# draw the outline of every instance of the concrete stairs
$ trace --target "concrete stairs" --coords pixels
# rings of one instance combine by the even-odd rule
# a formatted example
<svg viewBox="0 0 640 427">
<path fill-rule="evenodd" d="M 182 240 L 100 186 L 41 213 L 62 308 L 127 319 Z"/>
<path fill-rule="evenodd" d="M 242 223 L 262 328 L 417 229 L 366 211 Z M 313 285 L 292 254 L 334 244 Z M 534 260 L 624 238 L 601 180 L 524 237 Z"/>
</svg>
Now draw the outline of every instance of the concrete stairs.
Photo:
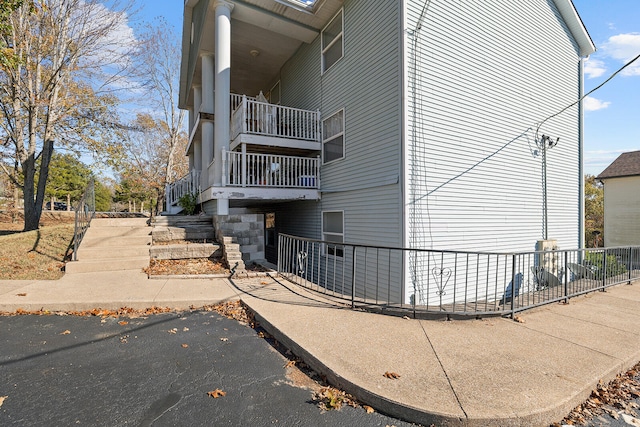
<svg viewBox="0 0 640 427">
<path fill-rule="evenodd" d="M 149 265 L 149 250 L 151 242 L 151 230 L 147 224 L 148 218 L 94 218 L 81 243 L 77 253 L 77 261 L 68 262 L 65 268 L 66 274 L 104 271 L 141 270 Z"/>
</svg>

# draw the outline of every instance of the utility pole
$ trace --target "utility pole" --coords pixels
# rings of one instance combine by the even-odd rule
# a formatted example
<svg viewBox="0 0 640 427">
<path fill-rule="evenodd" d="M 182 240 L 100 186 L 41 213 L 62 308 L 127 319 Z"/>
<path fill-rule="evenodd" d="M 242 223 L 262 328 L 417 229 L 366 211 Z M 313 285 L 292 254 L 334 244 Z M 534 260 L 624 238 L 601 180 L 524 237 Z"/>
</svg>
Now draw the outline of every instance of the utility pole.
<svg viewBox="0 0 640 427">
<path fill-rule="evenodd" d="M 548 241 L 548 206 L 547 183 L 547 150 L 548 150 L 556 146 L 559 141 L 559 136 L 554 142 L 549 135 L 543 135 L 538 143 L 538 147 L 542 150 L 542 176 L 543 198 L 543 239 Z"/>
</svg>

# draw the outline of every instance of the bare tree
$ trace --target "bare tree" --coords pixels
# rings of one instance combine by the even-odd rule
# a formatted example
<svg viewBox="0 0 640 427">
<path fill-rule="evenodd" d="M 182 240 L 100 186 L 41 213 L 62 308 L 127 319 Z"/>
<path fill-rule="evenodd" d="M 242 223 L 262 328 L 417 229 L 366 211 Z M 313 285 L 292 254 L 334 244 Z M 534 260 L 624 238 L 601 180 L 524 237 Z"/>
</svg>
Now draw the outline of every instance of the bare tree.
<svg viewBox="0 0 640 427">
<path fill-rule="evenodd" d="M 55 141 L 68 146 L 81 144 L 98 151 L 110 148 L 109 142 L 118 128 L 114 110 L 117 99 L 110 90 L 121 85 L 125 76 L 124 72 L 129 66 L 129 39 L 121 32 L 127 28 L 126 21 L 130 4 L 121 4 L 116 0 L 110 3 L 111 10 L 97 0 L 39 0 L 23 4 L 9 15 L 10 25 L 3 42 L 15 60 L 3 63 L 0 69 L 0 136 L 3 140 L 2 155 L 16 165 L 13 170 L 0 163 L 7 174 L 23 191 L 25 231 L 38 228 L 42 209 L 49 164 Z M 34 181 L 39 167 L 38 182 Z"/>
<path fill-rule="evenodd" d="M 152 129 L 160 134 L 160 140 L 164 147 L 156 147 L 160 156 L 164 172 L 161 177 L 161 188 L 181 177 L 188 170 L 188 162 L 184 152 L 187 142 L 187 137 L 184 127 L 185 111 L 178 108 L 178 81 L 181 55 L 180 48 L 180 43 L 175 30 L 164 19 L 158 19 L 155 25 L 148 24 L 143 29 L 138 58 L 142 84 L 155 112 L 153 119 L 157 125 L 145 127 L 148 131 Z M 160 194 L 160 204 L 164 194 Z"/>
</svg>

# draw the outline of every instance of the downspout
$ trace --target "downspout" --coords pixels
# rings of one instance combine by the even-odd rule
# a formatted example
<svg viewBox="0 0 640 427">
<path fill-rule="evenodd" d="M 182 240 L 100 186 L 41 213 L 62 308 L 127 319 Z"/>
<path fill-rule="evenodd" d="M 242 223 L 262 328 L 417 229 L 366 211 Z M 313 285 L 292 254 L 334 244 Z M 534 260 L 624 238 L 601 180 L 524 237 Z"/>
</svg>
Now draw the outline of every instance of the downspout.
<svg viewBox="0 0 640 427">
<path fill-rule="evenodd" d="M 579 233 L 578 248 L 584 248 L 585 244 L 585 214 L 584 171 L 584 167 L 583 163 L 584 159 L 584 117 L 583 101 L 582 99 L 584 95 L 584 63 L 585 57 L 581 57 L 579 61 L 579 99 L 581 100 L 578 105 L 579 121 L 578 135 L 579 151 L 579 221 L 578 225 Z"/>
</svg>

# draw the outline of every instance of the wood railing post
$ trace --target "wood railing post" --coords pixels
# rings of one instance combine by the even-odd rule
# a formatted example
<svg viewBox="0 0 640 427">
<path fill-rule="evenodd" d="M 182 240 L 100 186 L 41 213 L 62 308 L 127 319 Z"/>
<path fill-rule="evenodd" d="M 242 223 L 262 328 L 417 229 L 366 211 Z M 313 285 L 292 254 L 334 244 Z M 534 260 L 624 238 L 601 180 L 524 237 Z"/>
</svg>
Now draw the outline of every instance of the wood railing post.
<svg viewBox="0 0 640 427">
<path fill-rule="evenodd" d="M 242 142 L 241 149 L 242 152 L 241 157 L 241 179 L 242 187 L 246 187 L 247 183 L 247 159 L 246 144 Z"/>
<path fill-rule="evenodd" d="M 228 158 L 226 150 L 223 147 L 221 151 L 222 165 L 222 185 L 224 188 L 227 184 L 228 180 L 228 171 L 227 158 Z"/>
<path fill-rule="evenodd" d="M 243 95 L 242 98 L 242 133 L 246 133 L 247 132 L 247 128 L 248 120 L 247 121 L 248 116 L 247 111 L 248 107 L 246 95 Z"/>
</svg>

